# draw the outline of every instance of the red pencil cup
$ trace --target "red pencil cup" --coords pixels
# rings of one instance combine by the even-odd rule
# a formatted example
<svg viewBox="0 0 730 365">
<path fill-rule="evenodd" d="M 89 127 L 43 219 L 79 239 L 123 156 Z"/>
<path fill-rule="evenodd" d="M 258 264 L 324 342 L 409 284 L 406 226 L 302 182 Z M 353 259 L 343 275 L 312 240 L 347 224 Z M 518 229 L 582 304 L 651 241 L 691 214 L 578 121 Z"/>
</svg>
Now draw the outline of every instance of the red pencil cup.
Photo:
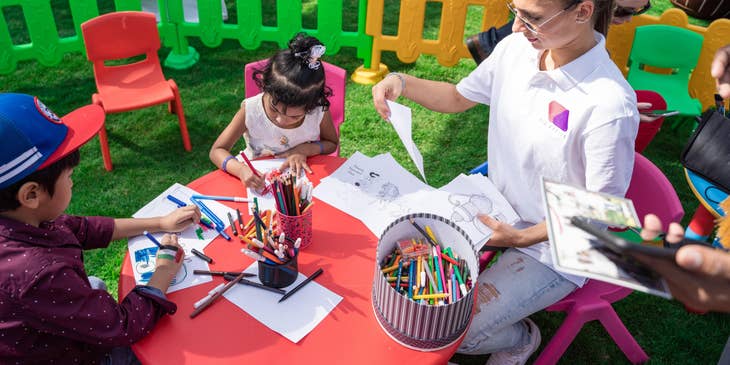
<svg viewBox="0 0 730 365">
<path fill-rule="evenodd" d="M 312 230 L 312 209 L 306 209 L 302 215 L 294 216 L 285 215 L 280 212 L 277 213 L 278 224 L 280 231 L 284 232 L 287 238 L 290 238 L 294 240 L 301 238 L 300 250 L 301 249 L 305 248 L 311 244 Z"/>
</svg>

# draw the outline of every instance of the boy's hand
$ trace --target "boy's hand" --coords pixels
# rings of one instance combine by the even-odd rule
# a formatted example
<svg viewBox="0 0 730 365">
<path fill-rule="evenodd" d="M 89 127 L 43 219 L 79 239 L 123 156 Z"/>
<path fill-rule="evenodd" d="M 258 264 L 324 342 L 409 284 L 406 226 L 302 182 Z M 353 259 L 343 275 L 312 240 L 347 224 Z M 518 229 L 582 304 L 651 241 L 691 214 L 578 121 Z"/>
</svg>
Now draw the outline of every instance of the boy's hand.
<svg viewBox="0 0 730 365">
<path fill-rule="evenodd" d="M 161 240 L 162 247 L 158 250 L 156 260 L 156 268 L 154 273 L 150 279 L 147 285 L 153 287 L 160 289 L 165 294 L 172 280 L 176 275 L 180 268 L 183 264 L 185 255 L 183 247 L 179 245 L 177 235 L 165 234 Z M 169 249 L 173 246 L 177 251 Z"/>
<path fill-rule="evenodd" d="M 265 188 L 265 183 L 263 177 L 260 177 L 253 173 L 253 171 L 246 167 L 241 169 L 240 175 L 240 179 L 243 184 L 247 187 L 257 191 L 260 191 Z"/>
<path fill-rule="evenodd" d="M 160 225 L 161 231 L 170 232 L 179 232 L 185 229 L 191 224 L 196 224 L 200 221 L 201 215 L 199 208 L 196 206 L 191 204 L 177 209 L 165 216 L 161 218 Z"/>
<path fill-rule="evenodd" d="M 306 161 L 307 157 L 303 154 L 297 153 L 284 152 L 276 157 L 285 157 L 286 161 L 281 165 L 279 169 L 283 171 L 287 167 L 291 169 L 295 176 L 301 176 L 302 170 L 306 170 L 310 175 L 312 172 Z"/>
</svg>

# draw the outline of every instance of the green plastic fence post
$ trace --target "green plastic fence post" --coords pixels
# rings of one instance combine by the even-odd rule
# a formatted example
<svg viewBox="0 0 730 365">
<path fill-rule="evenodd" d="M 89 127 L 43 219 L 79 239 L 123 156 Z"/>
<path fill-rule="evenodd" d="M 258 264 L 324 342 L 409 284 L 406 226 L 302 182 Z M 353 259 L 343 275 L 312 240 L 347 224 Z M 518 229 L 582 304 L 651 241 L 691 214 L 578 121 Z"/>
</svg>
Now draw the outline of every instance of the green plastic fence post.
<svg viewBox="0 0 730 365">
<path fill-rule="evenodd" d="M 363 59 L 364 67 L 369 69 L 371 65 L 373 41 L 373 37 L 365 33 L 367 16 L 367 0 L 359 0 L 358 11 L 358 28 L 357 57 Z"/>
<path fill-rule="evenodd" d="M 0 16 L 0 74 L 8 74 L 16 70 L 17 65 L 16 52 L 14 52 L 12 40 L 9 31 L 9 29 L 4 16 Z"/>
<path fill-rule="evenodd" d="M 260 47 L 261 43 L 263 25 L 262 10 L 262 5 L 260 0 L 237 0 L 237 7 L 238 20 L 237 29 L 237 37 L 240 45 L 246 49 L 255 49 Z"/>
<path fill-rule="evenodd" d="M 279 0 L 277 3 L 277 22 L 278 30 L 275 38 L 281 48 L 287 47 L 289 41 L 294 35 L 302 30 L 302 18 L 301 14 L 302 8 L 302 0 Z"/>
<path fill-rule="evenodd" d="M 59 37 L 56 24 L 49 1 L 45 0 L 26 0 L 23 6 L 23 12 L 25 16 L 31 41 L 33 52 L 40 63 L 45 66 L 53 66 L 59 64 L 63 54 L 59 47 Z"/>
<path fill-rule="evenodd" d="M 198 2 L 198 11 L 199 23 L 201 30 L 200 38 L 203 44 L 211 48 L 220 46 L 222 42 L 222 11 L 221 2 L 216 0 Z"/>
<path fill-rule="evenodd" d="M 164 66 L 174 69 L 180 70 L 192 67 L 199 59 L 199 54 L 193 47 L 189 46 L 187 40 L 183 34 L 181 28 L 184 21 L 184 15 L 182 1 L 172 1 L 162 0 L 159 2 L 160 20 L 161 24 L 160 31 L 165 34 L 165 44 L 172 47 L 172 51 L 166 58 L 164 62 Z"/>
</svg>

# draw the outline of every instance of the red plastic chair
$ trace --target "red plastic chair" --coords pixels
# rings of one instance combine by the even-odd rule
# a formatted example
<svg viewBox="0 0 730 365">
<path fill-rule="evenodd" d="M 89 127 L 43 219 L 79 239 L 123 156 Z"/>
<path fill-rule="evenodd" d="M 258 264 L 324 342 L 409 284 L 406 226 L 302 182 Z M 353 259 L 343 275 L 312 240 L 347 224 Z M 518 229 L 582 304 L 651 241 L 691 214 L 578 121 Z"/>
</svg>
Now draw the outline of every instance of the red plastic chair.
<svg viewBox="0 0 730 365">
<path fill-rule="evenodd" d="M 191 151 L 191 146 L 182 105 L 177 85 L 172 79 L 166 81 L 162 72 L 157 52 L 160 47 L 160 42 L 155 15 L 150 13 L 129 11 L 109 13 L 84 22 L 81 26 L 87 57 L 92 62 L 98 93 L 92 94 L 92 102 L 102 107 L 106 113 L 116 113 L 143 108 L 162 103 L 167 102 L 169 111 L 178 116 L 182 140 L 185 150 Z M 99 132 L 104 166 L 108 172 L 113 169 L 105 126 Z M 145 54 L 145 59 L 137 62 L 113 66 L 104 65 L 106 61 L 127 59 Z"/>
<path fill-rule="evenodd" d="M 330 102 L 329 110 L 338 136 L 340 135 L 340 125 L 344 122 L 345 112 L 344 106 L 345 104 L 345 97 L 346 71 L 339 67 L 326 62 L 322 61 L 325 73 L 325 84 L 331 88 L 333 93 L 328 99 Z M 264 59 L 246 64 L 244 69 L 245 85 L 245 92 L 246 98 L 254 96 L 260 93 L 261 91 L 253 80 L 253 74 L 254 70 L 264 68 L 268 59 Z M 333 156 L 339 156 L 340 144 L 338 144 L 336 150 L 329 155 Z"/>
<path fill-rule="evenodd" d="M 635 151 L 641 153 L 648 145 L 659 131 L 664 121 L 664 117 L 661 117 L 651 122 L 640 122 L 635 144 Z M 647 110 L 663 110 L 667 108 L 667 104 L 664 98 L 659 94 L 653 91 L 643 90 L 636 90 L 637 102 L 647 102 L 652 104 L 651 108 Z"/>
<path fill-rule="evenodd" d="M 585 323 L 598 319 L 631 363 L 642 363 L 648 361 L 648 356 L 626 328 L 611 304 L 629 295 L 633 290 L 594 280 L 588 280 L 586 284 L 556 303 L 545 309 L 549 311 L 565 311 L 567 316 L 558 330 L 536 360 L 534 364 L 556 364 Z M 648 213 L 655 213 L 666 227 L 671 222 L 679 222 L 684 214 L 680 201 L 672 185 L 658 167 L 639 153 L 635 153 L 635 161 L 633 174 L 626 196 L 633 201 L 638 214 L 641 219 Z"/>
</svg>

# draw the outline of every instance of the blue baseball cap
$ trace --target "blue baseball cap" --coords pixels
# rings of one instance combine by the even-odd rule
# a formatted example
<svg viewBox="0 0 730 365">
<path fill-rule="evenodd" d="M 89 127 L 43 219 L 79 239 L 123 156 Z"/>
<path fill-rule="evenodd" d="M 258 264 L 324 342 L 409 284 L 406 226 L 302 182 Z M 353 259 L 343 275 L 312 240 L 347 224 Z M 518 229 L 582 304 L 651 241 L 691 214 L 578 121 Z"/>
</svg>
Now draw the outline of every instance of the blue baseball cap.
<svg viewBox="0 0 730 365">
<path fill-rule="evenodd" d="M 48 108 L 36 97 L 24 94 L 0 93 L 0 140 L 2 144 L 0 151 L 0 189 L 4 189 L 34 172 L 48 166 L 77 149 L 95 135 L 103 125 L 105 117 L 103 109 L 97 105 L 90 105 L 77 109 L 61 118 Z"/>
</svg>

